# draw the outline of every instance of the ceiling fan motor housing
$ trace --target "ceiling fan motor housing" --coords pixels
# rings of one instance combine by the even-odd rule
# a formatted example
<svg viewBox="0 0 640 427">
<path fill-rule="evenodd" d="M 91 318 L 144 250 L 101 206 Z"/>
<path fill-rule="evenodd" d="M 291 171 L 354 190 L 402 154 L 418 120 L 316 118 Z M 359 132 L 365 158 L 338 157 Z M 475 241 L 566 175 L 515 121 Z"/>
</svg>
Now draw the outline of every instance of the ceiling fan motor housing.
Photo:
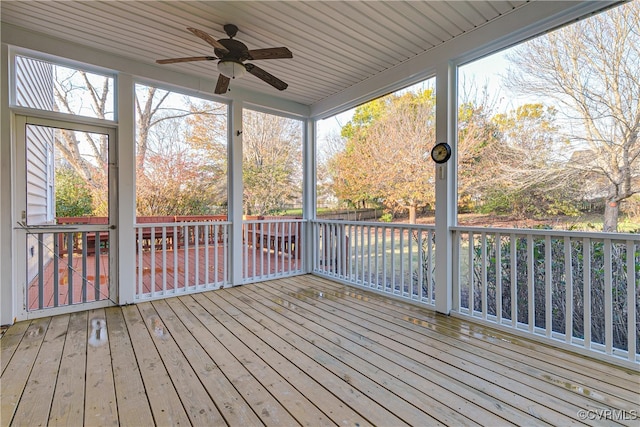
<svg viewBox="0 0 640 427">
<path fill-rule="evenodd" d="M 239 41 L 231 39 L 221 39 L 217 41 L 224 46 L 229 52 L 225 52 L 219 49 L 214 48 L 214 52 L 217 57 L 221 59 L 231 60 L 235 60 L 241 62 L 248 60 L 250 57 L 249 51 L 246 45 Z"/>
</svg>

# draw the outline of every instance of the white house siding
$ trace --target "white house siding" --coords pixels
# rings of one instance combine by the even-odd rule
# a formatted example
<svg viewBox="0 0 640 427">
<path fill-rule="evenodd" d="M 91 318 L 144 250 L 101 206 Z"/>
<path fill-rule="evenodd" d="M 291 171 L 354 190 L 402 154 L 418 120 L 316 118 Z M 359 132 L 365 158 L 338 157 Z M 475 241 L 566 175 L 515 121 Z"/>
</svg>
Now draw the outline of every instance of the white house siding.
<svg viewBox="0 0 640 427">
<path fill-rule="evenodd" d="M 54 195 L 54 129 L 36 126 L 29 126 L 26 133 L 27 189 L 26 223 L 31 226 L 55 223 Z M 51 111 L 54 109 L 54 81 L 52 64 L 23 57 L 16 56 L 16 103 L 21 106 Z M 30 235 L 27 238 L 27 258 L 28 280 L 32 280 L 38 272 L 38 242 L 36 236 Z M 43 242 L 45 248 L 52 248 L 53 244 L 52 234 Z M 45 264 L 49 262 L 52 256 L 51 251 L 45 249 L 43 253 Z"/>
</svg>

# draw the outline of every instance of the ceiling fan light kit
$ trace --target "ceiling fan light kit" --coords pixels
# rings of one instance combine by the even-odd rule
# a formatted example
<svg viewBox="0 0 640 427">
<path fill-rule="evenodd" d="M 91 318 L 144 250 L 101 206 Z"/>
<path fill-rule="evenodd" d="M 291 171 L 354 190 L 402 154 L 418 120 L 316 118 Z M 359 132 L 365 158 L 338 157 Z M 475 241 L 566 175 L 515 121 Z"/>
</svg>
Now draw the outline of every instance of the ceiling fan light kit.
<svg viewBox="0 0 640 427">
<path fill-rule="evenodd" d="M 215 94 L 223 94 L 228 91 L 230 80 L 244 76 L 247 72 L 255 76 L 279 90 L 285 90 L 289 85 L 263 69 L 251 63 L 243 63 L 248 60 L 280 59 L 294 57 L 287 47 L 280 47 L 249 50 L 246 45 L 239 41 L 233 39 L 238 30 L 237 26 L 230 24 L 225 24 L 224 29 L 229 38 L 217 40 L 207 33 L 201 30 L 190 27 L 186 29 L 213 47 L 215 56 L 205 56 L 164 59 L 156 60 L 157 64 L 168 64 L 184 62 L 218 60 L 217 68 L 220 74 L 215 89 Z"/>
<path fill-rule="evenodd" d="M 225 76 L 233 79 L 242 77 L 246 74 L 246 70 L 245 66 L 241 63 L 233 60 L 220 60 L 217 65 L 218 71 Z"/>
</svg>

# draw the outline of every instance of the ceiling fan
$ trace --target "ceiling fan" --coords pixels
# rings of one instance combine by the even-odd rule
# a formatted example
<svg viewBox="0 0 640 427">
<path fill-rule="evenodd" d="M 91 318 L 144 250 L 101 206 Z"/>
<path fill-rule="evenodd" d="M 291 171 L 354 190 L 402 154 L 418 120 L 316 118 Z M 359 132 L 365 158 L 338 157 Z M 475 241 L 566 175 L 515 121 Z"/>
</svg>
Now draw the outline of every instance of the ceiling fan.
<svg viewBox="0 0 640 427">
<path fill-rule="evenodd" d="M 227 92 L 231 79 L 243 76 L 247 71 L 279 90 L 285 90 L 289 85 L 252 63 L 245 63 L 245 61 L 252 60 L 290 58 L 294 57 L 287 47 L 279 47 L 249 50 L 245 44 L 237 40 L 233 39 L 237 33 L 238 27 L 232 24 L 226 24 L 223 28 L 229 38 L 217 40 L 202 30 L 190 27 L 186 29 L 213 47 L 215 56 L 204 56 L 162 59 L 155 61 L 159 64 L 167 64 L 185 62 L 218 60 L 217 66 L 220 73 L 215 90 L 215 94 L 223 94 Z"/>
</svg>

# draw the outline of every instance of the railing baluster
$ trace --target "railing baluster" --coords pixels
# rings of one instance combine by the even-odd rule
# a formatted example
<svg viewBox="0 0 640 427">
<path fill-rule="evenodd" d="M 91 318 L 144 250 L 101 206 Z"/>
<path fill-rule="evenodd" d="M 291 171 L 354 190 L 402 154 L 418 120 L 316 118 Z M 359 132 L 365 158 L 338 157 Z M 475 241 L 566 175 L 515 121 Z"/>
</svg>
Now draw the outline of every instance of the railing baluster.
<svg viewBox="0 0 640 427">
<path fill-rule="evenodd" d="M 381 254 L 379 236 L 380 231 L 380 227 L 376 225 L 374 228 L 375 232 L 374 237 L 374 267 L 375 271 L 374 282 L 376 290 L 381 288 L 379 271 L 380 265 L 380 258 Z"/>
<path fill-rule="evenodd" d="M 97 251 L 95 258 L 95 264 L 94 287 L 94 301 L 102 300 L 101 289 L 101 281 L 100 266 L 101 250 L 100 252 L 101 244 L 100 237 L 101 233 L 96 231 Z M 108 255 L 110 250 L 108 246 L 109 238 L 107 235 L 107 239 L 105 242 L 105 247 Z M 108 287 L 106 292 L 109 292 Z"/>
<path fill-rule="evenodd" d="M 199 225 L 195 224 L 194 227 L 194 268 L 194 276 L 193 289 L 197 289 L 199 285 L 199 265 L 200 243 L 200 231 Z"/>
<path fill-rule="evenodd" d="M 572 259 L 572 246 L 570 237 L 564 236 L 565 269 L 564 276 L 565 274 L 565 342 L 570 343 L 572 342 L 573 334 L 573 282 Z"/>
<path fill-rule="evenodd" d="M 517 256 L 517 249 L 518 239 L 516 235 L 512 233 L 510 236 L 510 271 L 511 273 L 510 277 L 511 283 L 510 282 L 511 300 L 511 323 L 513 328 L 516 328 L 518 323 L 517 292 L 518 285 L 517 274 L 518 265 Z"/>
<path fill-rule="evenodd" d="M 481 312 L 482 318 L 486 320 L 488 312 L 488 291 L 487 268 L 487 234 L 483 232 L 480 236 L 480 241 L 481 271 Z"/>
<path fill-rule="evenodd" d="M 498 231 L 495 236 L 495 264 L 496 296 L 495 294 L 496 319 L 498 324 L 502 324 L 502 290 L 503 286 L 502 279 L 502 258 L 501 235 Z"/>
<path fill-rule="evenodd" d="M 424 230 L 420 229 L 416 230 L 417 240 L 417 273 L 418 295 L 418 299 L 423 302 L 425 298 L 424 291 L 424 283 L 425 277 L 424 273 L 425 267 L 429 269 L 428 259 L 424 259 L 423 247 L 424 237 Z M 455 278 L 454 281 L 455 284 Z"/>
<path fill-rule="evenodd" d="M 67 249 L 68 253 L 67 276 L 67 284 L 68 282 L 67 289 L 68 290 L 67 297 L 67 304 L 70 305 L 73 303 L 73 244 L 72 233 L 68 233 L 68 247 Z"/>
<path fill-rule="evenodd" d="M 137 240 L 137 250 L 138 266 L 137 270 L 138 288 L 138 297 L 144 293 L 143 286 L 143 277 L 144 269 L 142 247 L 142 243 L 143 231 L 140 227 L 137 230 L 138 239 Z"/>
<path fill-rule="evenodd" d="M 535 295 L 534 288 L 535 284 L 534 243 L 533 235 L 529 234 L 527 237 L 527 266 L 528 288 L 528 327 L 529 333 L 533 333 L 535 326 Z"/>
<path fill-rule="evenodd" d="M 191 228 L 189 225 L 185 225 L 184 228 L 185 233 L 184 258 L 184 278 L 182 290 L 186 291 L 189 287 L 189 253 L 190 247 L 189 249 L 190 232 Z"/>
<path fill-rule="evenodd" d="M 227 283 L 229 279 L 229 268 L 228 245 L 229 244 L 228 240 L 230 224 L 227 224 L 224 229 L 223 242 L 223 265 L 224 279 L 224 283 Z"/>
<path fill-rule="evenodd" d="M 391 285 L 392 293 L 397 293 L 396 284 L 396 257 L 395 250 L 396 228 L 390 228 L 391 236 L 390 240 L 391 250 Z"/>
<path fill-rule="evenodd" d="M 461 312 L 461 286 L 460 282 L 461 278 L 461 245 L 462 233 L 459 231 L 453 231 L 452 242 L 453 248 L 452 261 L 453 265 L 452 272 L 452 280 L 453 284 L 452 297 L 452 309 L 457 312 Z M 430 277 L 429 272 L 427 274 L 429 279 Z M 430 271 L 430 263 L 428 266 Z M 430 230 L 429 232 L 429 238 L 430 236 Z M 430 286 L 430 280 L 429 282 L 429 288 Z"/>
<path fill-rule="evenodd" d="M 407 250 L 408 254 L 407 257 L 409 262 L 409 266 L 407 267 L 409 274 L 409 298 L 419 297 L 418 296 L 416 291 L 415 282 L 413 279 L 413 229 L 409 228 L 407 232 L 407 238 L 408 246 Z M 416 280 L 418 276 L 416 273 Z"/>
<path fill-rule="evenodd" d="M 636 282 L 635 271 L 636 267 L 635 258 L 635 245 L 633 241 L 629 240 L 626 243 L 627 264 L 626 268 L 627 272 L 626 276 L 627 278 L 626 284 L 627 294 L 627 333 L 628 341 L 627 345 L 628 355 L 628 360 L 634 362 L 636 359 L 636 348 L 637 344 L 636 339 Z"/>
<path fill-rule="evenodd" d="M 429 229 L 428 234 L 428 242 L 427 240 L 428 248 L 427 263 L 428 267 L 427 272 L 428 278 L 427 276 L 428 285 L 427 283 L 428 295 L 428 299 L 431 304 L 435 304 L 435 298 L 433 294 L 434 290 L 433 283 L 434 285 L 433 272 L 434 266 L 433 259 L 433 247 L 432 243 L 435 238 L 435 232 Z"/>
<path fill-rule="evenodd" d="M 405 287 L 406 289 L 405 280 L 404 257 L 404 229 L 399 229 L 399 240 L 400 251 L 399 255 L 400 273 L 399 278 L 400 276 L 400 287 L 399 291 L 401 295 L 406 296 Z"/>
<path fill-rule="evenodd" d="M 553 271 L 552 264 L 552 245 L 551 236 L 547 235 L 545 238 L 545 260 L 544 264 L 545 278 L 545 332 L 547 337 L 551 337 L 553 331 L 552 314 L 553 301 L 552 300 Z"/>
<path fill-rule="evenodd" d="M 44 306 L 44 250 L 43 233 L 37 233 L 38 261 L 38 308 L 43 310 Z"/>
<path fill-rule="evenodd" d="M 592 342 L 591 333 L 592 326 L 591 317 L 591 240 L 588 238 L 583 238 L 583 285 L 584 315 L 583 319 L 584 325 L 583 324 L 584 334 L 584 344 L 586 349 L 590 351 Z"/>
<path fill-rule="evenodd" d="M 210 280 L 209 275 L 210 271 L 210 262 L 209 258 L 210 254 L 210 236 L 209 234 L 210 230 L 210 226 L 204 226 L 204 246 L 205 244 L 204 253 L 205 267 L 204 280 L 204 287 L 210 284 Z"/>
<path fill-rule="evenodd" d="M 605 303 L 604 312 L 605 317 L 604 321 L 605 329 L 605 350 L 606 354 L 612 354 L 613 331 L 612 294 L 612 243 L 610 239 L 604 239 L 604 294 L 605 292 L 604 299 Z"/>
<path fill-rule="evenodd" d="M 470 232 L 468 235 L 468 261 L 469 265 L 468 280 L 469 295 L 468 296 L 468 307 L 470 315 L 474 317 L 475 305 L 475 295 L 474 272 L 474 265 L 475 259 L 474 254 L 475 250 L 474 233 Z"/>
<path fill-rule="evenodd" d="M 174 241 L 173 248 L 173 291 L 176 292 L 178 291 L 178 279 L 179 267 L 178 252 L 180 244 L 180 237 L 178 231 L 178 226 L 174 225 L 173 228 L 173 237 Z"/>
<path fill-rule="evenodd" d="M 80 293 L 80 302 L 86 302 L 86 289 L 87 285 L 86 272 L 87 246 L 87 232 L 81 232 L 81 243 L 82 247 L 81 254 L 80 267 L 82 272 L 80 276 L 81 284 Z"/>
<path fill-rule="evenodd" d="M 161 276 L 162 274 L 162 291 L 165 295 L 167 291 L 167 266 L 166 257 L 167 249 L 166 240 L 167 236 L 166 231 L 166 227 L 162 226 L 161 228 L 162 244 L 161 267 L 162 271 Z"/>
<path fill-rule="evenodd" d="M 54 253 L 53 256 L 53 307 L 59 307 L 59 260 L 61 255 L 60 252 L 59 237 L 63 233 L 54 233 L 53 236 Z"/>
<path fill-rule="evenodd" d="M 151 263 L 150 272 L 151 282 L 150 287 L 151 285 L 151 291 L 152 295 L 155 295 L 157 291 L 156 286 L 156 271 L 155 264 L 156 266 L 155 245 L 155 228 L 153 225 L 150 229 L 150 239 L 149 246 L 150 244 L 151 257 L 150 261 Z"/>
</svg>

